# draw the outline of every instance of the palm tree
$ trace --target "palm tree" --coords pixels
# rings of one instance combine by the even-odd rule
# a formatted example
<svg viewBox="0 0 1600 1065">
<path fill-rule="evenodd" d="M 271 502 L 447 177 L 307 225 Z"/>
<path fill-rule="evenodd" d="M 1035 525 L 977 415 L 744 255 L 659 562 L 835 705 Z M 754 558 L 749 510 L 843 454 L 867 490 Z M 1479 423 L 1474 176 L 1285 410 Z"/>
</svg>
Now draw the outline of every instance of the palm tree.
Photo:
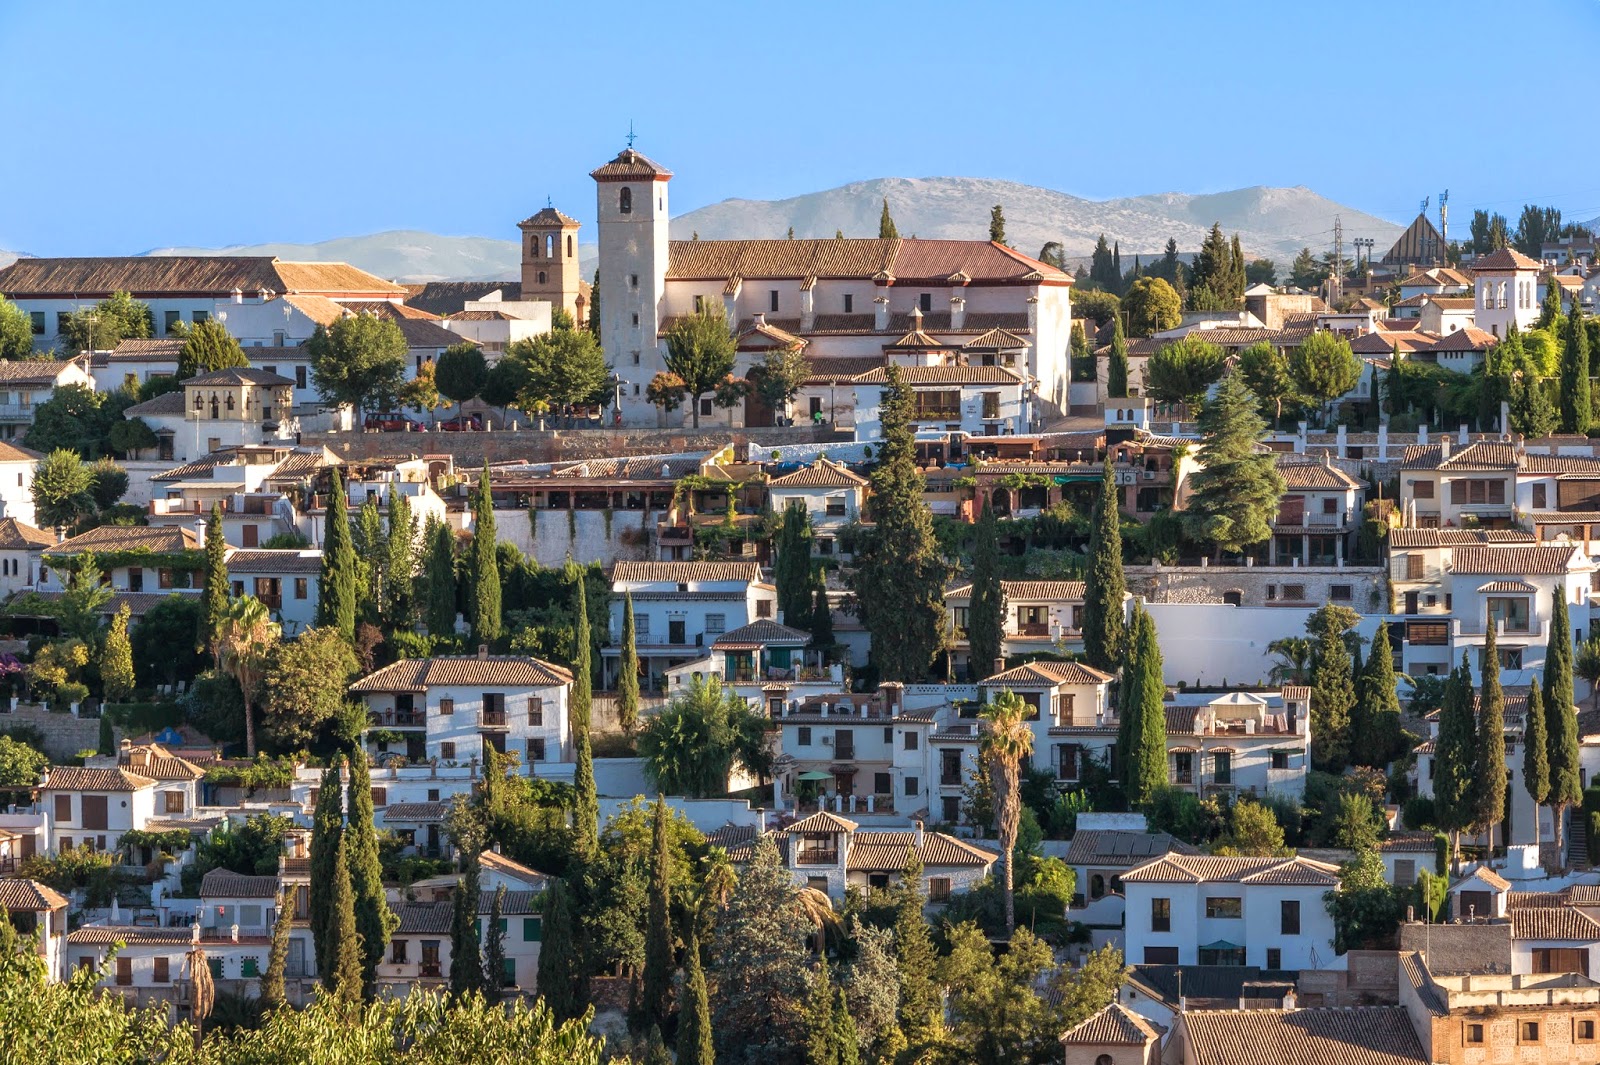
<svg viewBox="0 0 1600 1065">
<path fill-rule="evenodd" d="M 1592 636 L 1579 646 L 1574 660 L 1573 673 L 1591 686 L 1590 698 L 1592 709 L 1600 707 L 1600 636 Z"/>
<path fill-rule="evenodd" d="M 1007 935 L 1015 930 L 1013 878 L 1014 849 L 1020 817 L 1020 770 L 1022 762 L 1032 755 L 1034 734 L 1026 718 L 1029 707 L 1017 694 L 1007 690 L 983 708 L 981 717 L 990 724 L 983 739 L 982 757 L 987 763 L 993 786 L 996 823 L 1004 864 L 1004 894 Z"/>
<path fill-rule="evenodd" d="M 810 887 L 798 890 L 798 902 L 815 929 L 815 948 L 819 957 L 826 957 L 826 942 L 828 933 L 833 932 L 836 936 L 842 927 L 838 916 L 833 909 L 832 902 L 826 892 Z"/>
<path fill-rule="evenodd" d="M 185 954 L 189 969 L 191 994 L 190 1008 L 195 1027 L 194 1035 L 197 1049 L 201 1044 L 204 1025 L 215 1004 L 215 987 L 204 947 L 196 945 Z"/>
<path fill-rule="evenodd" d="M 1280 661 L 1273 666 L 1269 675 L 1273 683 L 1280 685 L 1286 683 L 1305 684 L 1309 676 L 1314 650 L 1314 642 L 1308 637 L 1292 636 L 1273 640 L 1267 647 L 1267 652 L 1279 656 Z"/>
<path fill-rule="evenodd" d="M 255 734 L 252 709 L 253 696 L 260 683 L 270 648 L 279 639 L 280 625 L 271 621 L 267 606 L 252 595 L 229 601 L 218 640 L 219 657 L 222 667 L 238 684 L 242 694 L 246 731 L 247 756 L 253 759 L 256 753 Z"/>
</svg>

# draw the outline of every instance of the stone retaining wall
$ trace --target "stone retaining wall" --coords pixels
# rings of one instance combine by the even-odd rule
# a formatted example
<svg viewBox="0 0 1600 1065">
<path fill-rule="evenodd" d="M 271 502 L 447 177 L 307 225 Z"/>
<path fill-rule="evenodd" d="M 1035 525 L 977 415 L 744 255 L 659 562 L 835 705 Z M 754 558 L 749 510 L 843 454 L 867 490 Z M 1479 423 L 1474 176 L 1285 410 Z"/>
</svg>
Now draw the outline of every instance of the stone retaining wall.
<svg viewBox="0 0 1600 1065">
<path fill-rule="evenodd" d="M 742 457 L 752 444 L 765 449 L 787 445 L 849 442 L 853 435 L 807 426 L 741 429 L 653 429 L 510 431 L 411 434 L 370 432 L 302 434 L 302 444 L 325 446 L 344 459 L 363 460 L 439 454 L 452 454 L 458 466 L 473 467 L 487 462 L 554 462 L 634 455 L 675 454 L 715 450 L 733 442 Z"/>
<path fill-rule="evenodd" d="M 68 713 L 55 713 L 40 705 L 20 703 L 15 711 L 10 711 L 10 703 L 8 699 L 0 703 L 0 733 L 25 725 L 37 729 L 44 737 L 45 752 L 53 761 L 60 762 L 71 758 L 80 751 L 97 747 L 99 736 L 99 718 L 76 717 Z"/>
</svg>

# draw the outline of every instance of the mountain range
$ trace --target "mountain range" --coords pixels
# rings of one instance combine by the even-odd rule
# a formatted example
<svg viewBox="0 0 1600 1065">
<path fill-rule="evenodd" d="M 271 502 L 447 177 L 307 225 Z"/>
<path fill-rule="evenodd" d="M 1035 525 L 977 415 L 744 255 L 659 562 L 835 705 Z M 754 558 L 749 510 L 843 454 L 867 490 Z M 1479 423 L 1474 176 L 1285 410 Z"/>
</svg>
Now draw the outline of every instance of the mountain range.
<svg viewBox="0 0 1600 1065">
<path fill-rule="evenodd" d="M 1335 216 L 1341 218 L 1348 252 L 1355 237 L 1373 238 L 1378 255 L 1402 232 L 1402 226 L 1331 201 L 1306 187 L 1278 188 L 1260 186 L 1211 194 L 1168 193 L 1095 201 L 1048 189 L 995 179 L 939 177 L 874 179 L 780 200 L 729 199 L 674 217 L 669 228 L 673 239 L 783 238 L 792 227 L 796 237 L 875 236 L 885 198 L 901 235 L 951 239 L 982 239 L 987 236 L 991 206 L 1000 203 L 1006 218 L 1006 242 L 1033 256 L 1048 242 L 1058 242 L 1071 260 L 1089 256 L 1100 234 L 1120 245 L 1125 270 L 1136 254 L 1147 260 L 1161 253 L 1170 237 L 1183 252 L 1194 252 L 1214 221 L 1228 234 L 1238 233 L 1247 256 L 1273 258 L 1283 271 L 1302 246 L 1319 253 L 1331 247 Z M 200 254 L 275 255 L 285 259 L 346 261 L 383 277 L 406 281 L 515 278 L 519 275 L 520 251 L 517 240 L 439 235 L 422 231 L 398 230 L 305 244 L 273 243 L 212 248 L 158 248 L 151 255 Z M 579 248 L 584 273 L 592 271 L 597 249 L 588 243 Z M 0 250 L 0 267 L 15 256 Z"/>
</svg>

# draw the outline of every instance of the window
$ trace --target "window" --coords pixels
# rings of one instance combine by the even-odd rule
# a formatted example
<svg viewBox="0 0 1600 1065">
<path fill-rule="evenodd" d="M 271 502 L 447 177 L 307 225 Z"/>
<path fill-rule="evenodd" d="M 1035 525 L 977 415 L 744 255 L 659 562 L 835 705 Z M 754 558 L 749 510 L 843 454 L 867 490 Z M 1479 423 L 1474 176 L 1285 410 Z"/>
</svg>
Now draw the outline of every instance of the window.
<svg viewBox="0 0 1600 1065">
<path fill-rule="evenodd" d="M 843 296 L 843 313 L 853 313 L 853 295 L 846 292 Z M 42 315 L 40 329 L 36 331 L 42 332 Z"/>
<path fill-rule="evenodd" d="M 771 618 L 773 611 L 773 603 L 769 600 L 761 600 L 756 603 L 756 614 L 758 618 Z"/>
<path fill-rule="evenodd" d="M 713 400 L 710 398 L 705 398 L 700 401 L 700 412 L 702 417 L 710 416 L 713 412 Z"/>
<path fill-rule="evenodd" d="M 1213 779 L 1215 784 L 1222 785 L 1231 784 L 1231 754 L 1226 752 L 1213 753 Z"/>
<path fill-rule="evenodd" d="M 668 643 L 672 645 L 682 645 L 687 642 L 686 633 L 686 620 L 681 618 L 669 618 L 668 623 L 669 628 L 668 635 Z"/>
<path fill-rule="evenodd" d="M 153 971 L 152 978 L 155 983 L 164 984 L 170 982 L 170 963 L 168 957 L 155 957 L 153 961 Z"/>
<path fill-rule="evenodd" d="M 194 325 L 199 325 L 209 321 L 210 315 L 209 311 L 197 310 L 192 313 L 192 321 Z"/>
<path fill-rule="evenodd" d="M 255 957 L 245 957 L 241 959 L 241 976 L 244 978 L 254 978 L 259 976 L 259 959 Z"/>
<path fill-rule="evenodd" d="M 876 795 L 892 795 L 892 783 L 891 774 L 884 772 L 878 772 L 874 774 L 874 782 L 873 793 Z"/>
<path fill-rule="evenodd" d="M 1218 919 L 1242 919 L 1242 899 L 1238 897 L 1207 897 L 1205 912 L 1207 918 Z"/>
<path fill-rule="evenodd" d="M 391 963 L 398 964 L 405 964 L 408 960 L 408 940 L 402 939 L 392 939 Z"/>
<path fill-rule="evenodd" d="M 928 896 L 931 901 L 947 901 L 951 895 L 952 881 L 947 877 L 929 877 L 928 882 Z"/>
<path fill-rule="evenodd" d="M 523 918 L 522 942 L 540 942 L 542 938 L 542 918 L 537 916 Z"/>
<path fill-rule="evenodd" d="M 181 319 L 181 313 L 176 310 L 165 310 L 163 313 L 163 335 L 171 335 L 176 325 Z"/>
<path fill-rule="evenodd" d="M 1321 502 L 1321 507 L 1323 515 L 1334 515 L 1338 513 L 1338 500 L 1330 497 L 1324 497 Z"/>
<path fill-rule="evenodd" d="M 1532 507 L 1536 510 L 1547 509 L 1547 486 L 1542 483 L 1537 483 L 1532 486 Z"/>
<path fill-rule="evenodd" d="M 620 190 L 619 197 L 619 213 L 624 214 L 631 214 L 633 208 L 632 199 L 632 189 L 625 186 Z"/>
<path fill-rule="evenodd" d="M 1173 754 L 1172 783 L 1180 785 L 1188 785 L 1193 783 L 1193 754 L 1189 752 L 1177 752 Z"/>
<path fill-rule="evenodd" d="M 1413 645 L 1442 646 L 1448 644 L 1449 632 L 1448 622 L 1428 622 L 1414 621 L 1407 623 L 1406 634 L 1407 642 Z"/>
<path fill-rule="evenodd" d="M 294 598 L 298 600 L 303 600 L 307 598 L 308 590 L 308 578 L 300 577 L 294 579 Z"/>
<path fill-rule="evenodd" d="M 1435 498 L 1435 484 L 1430 480 L 1417 480 L 1412 485 L 1412 494 L 1415 499 L 1428 499 L 1430 500 Z"/>
<path fill-rule="evenodd" d="M 1492 596 L 1487 599 L 1487 615 L 1488 621 L 1504 631 L 1523 632 L 1529 631 L 1529 599 L 1525 597 L 1496 597 Z"/>
<path fill-rule="evenodd" d="M 1285 600 L 1298 601 L 1305 601 L 1306 597 L 1305 588 L 1304 584 L 1284 584 L 1282 587 L 1282 596 Z"/>
<path fill-rule="evenodd" d="M 439 702 L 439 713 L 442 715 L 453 715 L 454 704 L 452 699 L 441 698 Z"/>
<path fill-rule="evenodd" d="M 533 726 L 543 726 L 543 702 L 542 697 L 529 697 L 528 702 L 528 725 Z"/>
<path fill-rule="evenodd" d="M 1422 580 L 1424 575 L 1424 557 L 1419 553 L 1413 553 L 1405 556 L 1406 572 L 1406 580 L 1417 581 Z"/>
<path fill-rule="evenodd" d="M 164 793 L 165 799 L 165 813 L 183 813 L 185 808 L 185 794 L 181 791 L 168 791 Z"/>
<path fill-rule="evenodd" d="M 1591 1042 L 1595 1040 L 1595 1021 L 1591 1019 L 1580 1019 L 1575 1022 L 1574 1041 L 1583 1042 Z"/>
<path fill-rule="evenodd" d="M 440 757 L 446 761 L 453 761 L 456 757 L 456 743 L 447 741 L 440 744 Z"/>
<path fill-rule="evenodd" d="M 769 313 L 777 313 L 779 310 L 779 290 L 769 290 Z"/>
<path fill-rule="evenodd" d="M 719 635 L 725 632 L 726 619 L 724 614 L 706 614 L 705 631 L 707 635 Z"/>
<path fill-rule="evenodd" d="M 921 293 L 919 296 L 919 308 L 923 314 L 931 313 L 932 301 L 931 293 Z"/>
<path fill-rule="evenodd" d="M 911 730 L 903 731 L 903 745 L 905 750 L 912 751 L 919 749 L 919 734 Z"/>
<path fill-rule="evenodd" d="M 57 333 L 63 335 L 67 334 L 71 318 L 71 312 L 62 311 L 57 313 Z"/>
<path fill-rule="evenodd" d="M 915 776 L 908 776 L 904 778 L 904 794 L 907 796 L 916 796 L 920 795 L 920 779 Z"/>
<path fill-rule="evenodd" d="M 439 976 L 440 964 L 439 958 L 440 948 L 440 940 L 423 940 L 421 944 L 421 962 L 424 975 Z"/>
<path fill-rule="evenodd" d="M 1519 1042 L 1526 1043 L 1536 1043 L 1540 1041 L 1540 1021 L 1522 1021 L 1519 1026 Z"/>
<path fill-rule="evenodd" d="M 982 397 L 982 417 L 986 419 L 1000 418 L 1000 392 L 983 392 Z"/>
<path fill-rule="evenodd" d="M 1270 970 L 1277 970 L 1282 968 L 1282 953 L 1280 948 L 1268 948 L 1266 952 L 1266 957 L 1267 963 L 1266 968 Z"/>
<path fill-rule="evenodd" d="M 797 728 L 796 739 L 797 746 L 812 746 L 812 729 L 808 726 L 801 726 Z"/>
<path fill-rule="evenodd" d="M 45 331 L 45 313 L 41 311 L 34 311 L 29 313 L 31 330 L 33 335 L 43 335 Z"/>
<path fill-rule="evenodd" d="M 633 313 L 631 317 L 632 319 L 632 326 L 636 328 L 640 325 L 640 317 L 638 313 Z"/>
<path fill-rule="evenodd" d="M 55 796 L 55 808 L 54 817 L 57 822 L 69 822 L 73 819 L 72 808 L 72 795 L 64 794 Z"/>
<path fill-rule="evenodd" d="M 807 877 L 807 887 L 816 890 L 824 892 L 828 891 L 828 881 L 826 877 L 816 876 Z"/>
<path fill-rule="evenodd" d="M 1175 965 L 1179 963 L 1179 954 L 1177 946 L 1161 947 L 1152 947 L 1146 946 L 1144 953 L 1144 964 L 1151 965 L 1159 964 L 1168 965 Z"/>
<path fill-rule="evenodd" d="M 1330 586 L 1329 597 L 1331 601 L 1340 602 L 1350 602 L 1353 598 L 1353 586 L 1348 584 L 1336 584 Z"/>
<path fill-rule="evenodd" d="M 1169 932 L 1171 928 L 1170 898 L 1153 898 L 1151 902 L 1151 932 Z"/>
<path fill-rule="evenodd" d="M 630 274 L 630 287 L 637 289 L 639 286 L 639 275 L 635 274 Z"/>
<path fill-rule="evenodd" d="M 1285 770 L 1289 768 L 1288 763 L 1289 752 L 1282 750 L 1273 750 L 1270 755 L 1270 768 L 1276 770 Z"/>
<path fill-rule="evenodd" d="M 1452 504 L 1481 505 L 1503 504 L 1505 500 L 1505 481 L 1500 479 L 1458 479 L 1450 481 L 1450 498 Z"/>
<path fill-rule="evenodd" d="M 527 742 L 527 759 L 529 764 L 544 761 L 546 756 L 546 740 L 542 738 L 529 738 Z"/>
<path fill-rule="evenodd" d="M 1296 900 L 1282 900 L 1280 904 L 1280 933 L 1286 935 L 1298 935 L 1301 929 L 1300 914 L 1300 902 Z"/>
</svg>

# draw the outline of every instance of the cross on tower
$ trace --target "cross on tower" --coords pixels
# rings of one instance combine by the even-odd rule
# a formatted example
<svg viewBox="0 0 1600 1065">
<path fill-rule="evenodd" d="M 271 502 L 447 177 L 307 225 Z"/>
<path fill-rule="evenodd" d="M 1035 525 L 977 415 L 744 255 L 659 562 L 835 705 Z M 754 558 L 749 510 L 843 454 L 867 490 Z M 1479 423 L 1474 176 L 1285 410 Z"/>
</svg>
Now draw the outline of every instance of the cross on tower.
<svg viewBox="0 0 1600 1065">
<path fill-rule="evenodd" d="M 636 138 L 632 122 L 630 119 L 629 130 L 626 140 L 627 140 L 627 146 L 631 149 Z"/>
</svg>

